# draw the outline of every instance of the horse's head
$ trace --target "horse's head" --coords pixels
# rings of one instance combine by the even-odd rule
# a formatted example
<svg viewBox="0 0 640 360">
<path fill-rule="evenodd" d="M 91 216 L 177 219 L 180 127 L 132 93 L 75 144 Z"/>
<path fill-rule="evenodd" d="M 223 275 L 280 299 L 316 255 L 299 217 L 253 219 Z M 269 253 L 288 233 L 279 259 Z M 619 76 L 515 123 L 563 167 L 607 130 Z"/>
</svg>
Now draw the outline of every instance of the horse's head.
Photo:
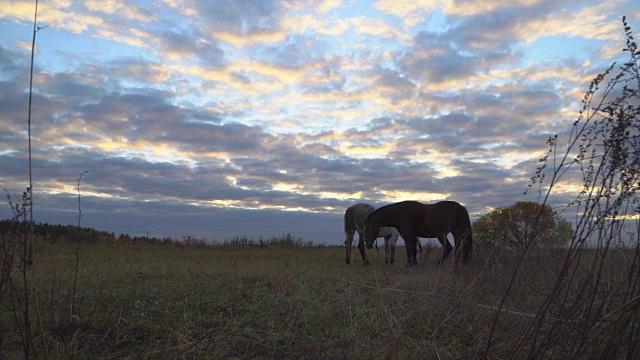
<svg viewBox="0 0 640 360">
<path fill-rule="evenodd" d="M 368 217 L 365 223 L 365 242 L 367 249 L 372 249 L 375 242 L 378 234 L 379 232 L 379 226 L 371 221 Z"/>
</svg>

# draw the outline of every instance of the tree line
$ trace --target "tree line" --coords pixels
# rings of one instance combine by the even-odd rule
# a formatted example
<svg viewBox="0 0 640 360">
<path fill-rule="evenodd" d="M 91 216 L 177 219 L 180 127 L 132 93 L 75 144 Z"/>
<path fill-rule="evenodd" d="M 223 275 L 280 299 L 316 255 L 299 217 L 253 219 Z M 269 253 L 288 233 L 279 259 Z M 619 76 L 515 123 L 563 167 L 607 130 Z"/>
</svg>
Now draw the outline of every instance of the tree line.
<svg viewBox="0 0 640 360">
<path fill-rule="evenodd" d="M 113 232 L 102 231 L 92 228 L 67 225 L 50 224 L 46 223 L 34 223 L 34 235 L 36 239 L 54 243 L 58 242 L 83 243 L 119 242 L 124 243 L 160 245 L 177 245 L 184 246 L 194 245 L 198 246 L 213 245 L 240 246 L 273 246 L 310 247 L 324 247 L 324 243 L 318 243 L 295 236 L 289 233 L 278 236 L 263 237 L 261 236 L 256 238 L 244 236 L 237 236 L 221 240 L 212 240 L 191 235 L 176 237 L 164 237 L 134 236 L 123 233 L 117 235 Z M 26 234 L 29 230 L 29 222 L 5 219 L 0 221 L 0 239 L 5 240 L 11 236 Z"/>
<path fill-rule="evenodd" d="M 68 225 L 50 224 L 46 223 L 34 223 L 34 236 L 40 239 L 54 243 L 60 241 L 76 241 L 93 243 L 103 241 L 113 241 L 119 238 L 112 232 L 103 231 L 85 227 L 79 227 L 72 225 Z M 3 238 L 26 230 L 29 226 L 28 221 L 20 221 L 5 219 L 0 221 L 0 234 Z M 124 236 L 123 233 L 120 237 Z"/>
</svg>

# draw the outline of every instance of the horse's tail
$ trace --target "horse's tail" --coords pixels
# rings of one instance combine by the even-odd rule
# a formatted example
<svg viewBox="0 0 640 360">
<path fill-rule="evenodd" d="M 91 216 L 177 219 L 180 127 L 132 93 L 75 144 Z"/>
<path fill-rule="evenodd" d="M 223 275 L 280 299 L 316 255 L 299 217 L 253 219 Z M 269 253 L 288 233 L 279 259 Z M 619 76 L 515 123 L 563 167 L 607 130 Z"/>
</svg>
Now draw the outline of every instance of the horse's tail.
<svg viewBox="0 0 640 360">
<path fill-rule="evenodd" d="M 344 229 L 346 235 L 351 234 L 355 232 L 353 209 L 354 208 L 350 207 L 345 211 L 344 218 Z"/>
<path fill-rule="evenodd" d="M 473 239 L 472 228 L 469 215 L 467 209 L 461 205 L 456 211 L 455 214 L 457 226 L 461 228 L 462 232 L 461 238 L 462 236 L 461 247 L 461 254 L 464 265 L 470 261 L 473 253 Z"/>
</svg>

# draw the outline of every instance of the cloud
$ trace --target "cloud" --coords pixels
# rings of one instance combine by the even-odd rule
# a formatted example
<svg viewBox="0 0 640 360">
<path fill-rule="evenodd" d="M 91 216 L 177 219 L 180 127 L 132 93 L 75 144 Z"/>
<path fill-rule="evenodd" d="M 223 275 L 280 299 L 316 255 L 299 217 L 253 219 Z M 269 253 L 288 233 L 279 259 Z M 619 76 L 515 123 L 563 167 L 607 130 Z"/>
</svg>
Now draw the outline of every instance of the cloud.
<svg viewBox="0 0 640 360">
<path fill-rule="evenodd" d="M 288 10 L 287 4 L 272 0 L 243 0 L 239 1 L 231 0 L 223 0 L 214 2 L 186 1 L 186 6 L 191 9 L 202 21 L 214 39 L 226 42 L 234 46 L 239 47 L 260 43 L 278 42 L 286 39 L 287 35 L 283 30 L 280 23 L 282 17 Z"/>
<path fill-rule="evenodd" d="M 199 16 L 206 21 L 209 29 L 216 30 L 222 30 L 241 35 L 253 31 L 260 29 L 271 29 L 277 27 L 281 16 L 285 13 L 287 9 L 285 4 L 281 2 L 273 0 L 221 0 L 210 2 L 191 1 L 198 12 Z"/>
<path fill-rule="evenodd" d="M 529 43 L 541 37 L 564 35 L 571 37 L 579 36 L 589 39 L 605 40 L 612 41 L 619 37 L 619 33 L 620 27 L 617 19 L 611 21 L 611 16 L 616 16 L 619 12 L 619 6 L 624 2 L 616 1 L 612 1 L 592 6 L 587 6 L 577 11 L 571 11 L 567 8 L 557 12 L 545 14 L 541 17 L 532 19 L 523 26 L 516 28 L 517 34 L 523 39 Z"/>
<path fill-rule="evenodd" d="M 444 5 L 444 1 L 438 0 L 421 0 L 417 1 L 405 0 L 396 1 L 392 0 L 379 0 L 373 4 L 373 7 L 385 13 L 394 15 L 403 18 L 407 17 L 417 12 L 429 12 L 434 11 L 440 8 Z"/>
<path fill-rule="evenodd" d="M 82 5 L 91 11 L 112 15 L 117 15 L 122 16 L 129 20 L 148 23 L 153 21 L 157 18 L 148 10 L 147 10 L 123 0 L 87 0 L 82 3 Z M 71 4 L 69 4 L 65 6 L 67 7 Z"/>
<path fill-rule="evenodd" d="M 342 35 L 350 29 L 351 25 L 350 21 L 346 19 L 324 19 L 312 14 L 303 14 L 305 15 L 289 16 L 282 19 L 281 24 L 284 30 L 290 33 L 299 34 L 314 32 L 323 35 L 335 37 Z"/>
<path fill-rule="evenodd" d="M 545 5 L 552 2 L 544 0 L 518 0 L 514 1 L 502 0 L 494 0 L 484 1 L 480 4 L 467 0 L 455 1 L 448 2 L 445 12 L 452 15 L 469 17 L 499 12 L 509 12 L 516 8 L 521 11 L 525 11 L 529 9 Z"/>
<path fill-rule="evenodd" d="M 402 40 L 406 38 L 406 35 L 401 31 L 388 24 L 385 20 L 361 16 L 355 18 L 349 19 L 354 28 L 354 31 L 359 34 L 370 35 L 390 39 L 395 39 Z"/>
<path fill-rule="evenodd" d="M 287 37 L 286 33 L 279 30 L 257 29 L 252 29 L 243 32 L 242 34 L 224 31 L 218 31 L 212 32 L 212 36 L 217 40 L 223 41 L 237 47 L 243 47 L 248 45 L 252 45 L 256 43 L 276 43 L 285 40 Z"/>
<path fill-rule="evenodd" d="M 375 73 L 373 82 L 378 92 L 382 92 L 386 97 L 392 99 L 392 101 L 400 101 L 403 99 L 411 98 L 413 96 L 416 89 L 416 85 L 405 77 L 403 73 L 386 69 L 376 69 L 372 72 Z"/>
<path fill-rule="evenodd" d="M 202 65 L 206 67 L 219 67 L 225 64 L 225 54 L 221 47 L 214 41 L 206 40 L 206 36 L 198 31 L 193 32 L 175 28 L 161 32 L 159 39 L 159 46 L 155 49 L 169 60 L 176 61 L 186 58 L 197 57 Z"/>
<path fill-rule="evenodd" d="M 69 11 L 65 6 L 62 8 L 55 8 L 56 3 L 51 5 L 43 4 L 39 9 L 38 20 L 46 24 L 50 27 L 69 31 L 72 33 L 79 34 L 83 33 L 94 27 L 98 27 L 104 24 L 102 19 L 98 17 Z M 26 14 L 22 13 L 18 16 L 23 20 L 28 20 L 23 16 Z"/>
<path fill-rule="evenodd" d="M 125 79 L 129 82 L 143 84 L 152 84 L 165 83 L 177 77 L 176 72 L 172 67 L 165 64 L 131 57 L 132 58 L 120 58 L 104 64 L 101 68 L 90 67 L 86 67 L 83 72 L 86 77 L 92 76 L 95 79 L 99 79 L 103 78 L 105 82 L 109 81 L 103 77 L 110 78 Z M 95 82 L 101 80 L 96 80 L 91 81 L 87 78 L 87 82 Z M 207 62 L 207 67 L 211 64 Z"/>
<path fill-rule="evenodd" d="M 485 57 L 476 56 L 465 54 L 459 51 L 446 39 L 442 35 L 433 33 L 421 32 L 416 38 L 415 44 L 410 50 L 403 54 L 399 60 L 399 64 L 404 72 L 426 87 L 434 88 L 438 86 L 445 86 L 450 82 L 457 82 L 473 76 L 480 71 L 487 62 Z"/>
<path fill-rule="evenodd" d="M 328 48 L 326 43 L 318 39 L 306 37 L 290 36 L 287 40 L 275 45 L 269 45 L 263 46 L 253 52 L 256 58 L 262 59 L 264 63 L 276 64 L 282 67 L 295 67 L 297 68 L 319 62 L 323 60 L 325 50 Z"/>
<path fill-rule="evenodd" d="M 37 46 L 33 116 L 35 186 L 40 214 L 53 222 L 75 222 L 77 176 L 88 169 L 83 185 L 83 224 L 122 232 L 222 237 L 240 234 L 262 236 L 290 232 L 319 240 L 342 241 L 341 216 L 345 208 L 360 200 L 379 205 L 410 198 L 430 202 L 446 198 L 461 201 L 475 214 L 520 200 L 550 134 L 566 131 L 576 115 L 583 91 L 595 74 L 607 66 L 601 60 L 612 55 L 620 30 L 614 4 L 573 3 L 569 6 L 549 1 L 491 1 L 482 3 L 431 1 L 379 1 L 372 4 L 326 0 L 307 3 L 256 0 L 203 2 L 190 0 L 166 0 L 142 5 L 110 0 L 80 2 L 60 1 L 43 5 L 42 15 L 53 30 Z M 24 120 L 29 68 L 28 41 L 8 30 L 7 41 L 0 49 L 0 183 L 17 192 L 24 188 L 26 133 Z M 541 61 L 531 57 L 533 43 L 552 36 L 571 44 L 581 55 Z M 12 1 L 0 8 L 1 29 L 28 29 L 32 15 L 32 3 Z"/>
<path fill-rule="evenodd" d="M 405 31 L 411 31 L 411 29 L 420 24 L 425 22 L 429 15 L 443 8 L 446 2 L 443 0 L 420 0 L 416 1 L 406 0 L 379 0 L 373 4 L 373 7 L 386 14 L 393 15 L 401 19 L 401 22 Z"/>
<path fill-rule="evenodd" d="M 339 7 L 342 6 L 343 1 L 341 0 L 322 0 L 317 4 L 316 8 L 316 12 L 320 14 L 325 14 L 330 11 Z"/>
</svg>

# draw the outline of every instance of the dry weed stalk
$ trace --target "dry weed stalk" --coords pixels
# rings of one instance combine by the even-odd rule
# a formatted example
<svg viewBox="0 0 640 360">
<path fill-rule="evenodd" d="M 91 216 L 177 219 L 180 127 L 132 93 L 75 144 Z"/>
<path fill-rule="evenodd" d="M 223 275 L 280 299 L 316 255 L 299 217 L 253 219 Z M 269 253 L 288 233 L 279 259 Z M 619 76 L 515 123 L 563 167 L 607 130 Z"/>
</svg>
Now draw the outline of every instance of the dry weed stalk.
<svg viewBox="0 0 640 360">
<path fill-rule="evenodd" d="M 542 358 L 551 355 L 572 358 L 636 358 L 640 353 L 640 82 L 639 66 L 640 52 L 633 38 L 631 29 L 623 16 L 623 23 L 629 60 L 616 71 L 615 63 L 592 81 L 584 97 L 582 108 L 569 136 L 566 148 L 560 147 L 558 135 L 548 138 L 549 152 L 532 178 L 532 185 L 538 184 L 543 205 L 553 197 L 552 192 L 560 182 L 582 182 L 582 189 L 566 207 L 564 213 L 575 212 L 575 230 L 560 272 L 536 316 L 517 344 L 513 357 Z M 492 328 L 484 356 L 490 355 Z M 570 322 L 553 322 L 550 316 L 562 318 Z M 494 327 L 499 316 L 497 312 Z"/>
<path fill-rule="evenodd" d="M 30 307 L 28 287 L 27 271 L 32 263 L 32 248 L 29 239 L 29 224 L 27 220 L 30 204 L 30 193 L 28 187 L 18 201 L 14 202 L 10 194 L 5 190 L 8 203 L 12 211 L 11 229 L 7 234 L 3 234 L 3 249 L 0 279 L 0 302 L 4 300 L 4 295 L 8 292 L 12 307 L 15 321 L 22 343 L 25 358 L 29 358 L 33 347 L 30 318 Z M 16 260 L 21 277 L 23 294 L 18 293 L 19 289 L 12 275 L 16 267 Z"/>
</svg>

